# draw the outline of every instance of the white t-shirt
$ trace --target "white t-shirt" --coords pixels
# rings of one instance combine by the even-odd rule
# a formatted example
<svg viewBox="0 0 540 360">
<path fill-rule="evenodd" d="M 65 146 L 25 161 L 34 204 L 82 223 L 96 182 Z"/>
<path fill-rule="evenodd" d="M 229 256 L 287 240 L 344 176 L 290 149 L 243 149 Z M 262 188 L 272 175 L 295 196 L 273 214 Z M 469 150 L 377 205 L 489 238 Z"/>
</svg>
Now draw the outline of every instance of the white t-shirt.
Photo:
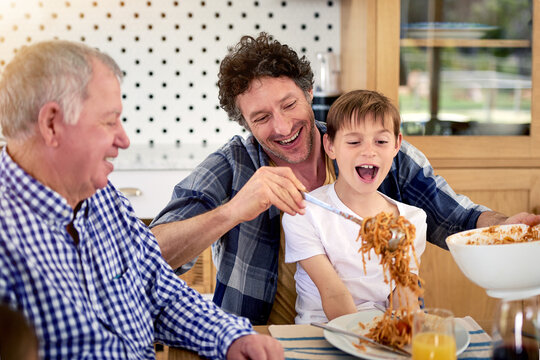
<svg viewBox="0 0 540 360">
<path fill-rule="evenodd" d="M 321 254 L 326 254 L 341 279 L 350 292 L 357 307 L 362 307 L 365 302 L 377 302 L 385 305 L 390 292 L 390 286 L 384 282 L 383 271 L 377 256 L 371 251 L 371 261 L 365 254 L 366 268 L 366 274 L 363 269 L 362 254 L 358 252 L 360 241 L 355 241 L 360 230 L 359 225 L 338 215 L 311 203 L 307 203 L 306 214 L 293 216 L 284 214 L 282 221 L 286 241 L 285 252 L 285 263 L 295 262 Z M 301 266 L 298 263 L 295 275 L 297 295 L 296 306 L 297 315 L 295 319 L 295 323 L 325 322 L 327 319 L 323 310 L 320 295 L 316 286 Z M 389 201 L 397 206 L 399 213 L 410 221 L 416 228 L 416 237 L 414 244 L 418 260 L 425 249 L 426 243 L 426 214 L 422 209 L 395 201 L 382 194 Z M 314 190 L 310 194 L 334 207 L 347 213 L 354 214 L 354 212 L 342 203 L 335 191 L 333 183 Z M 411 257 L 411 272 L 418 273 L 413 258 Z"/>
</svg>

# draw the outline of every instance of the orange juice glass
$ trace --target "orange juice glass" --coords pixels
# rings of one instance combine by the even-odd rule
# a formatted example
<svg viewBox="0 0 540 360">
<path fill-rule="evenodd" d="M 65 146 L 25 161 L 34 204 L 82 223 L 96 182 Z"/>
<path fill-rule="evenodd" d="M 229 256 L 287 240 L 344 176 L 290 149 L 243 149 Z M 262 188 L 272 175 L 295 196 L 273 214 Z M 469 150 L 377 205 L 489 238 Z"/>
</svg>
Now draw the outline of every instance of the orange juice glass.
<svg viewBox="0 0 540 360">
<path fill-rule="evenodd" d="M 413 360 L 456 360 L 456 345 L 455 340 L 453 315 L 450 311 L 442 309 L 422 309 L 413 315 L 413 323 L 412 356 Z"/>
</svg>

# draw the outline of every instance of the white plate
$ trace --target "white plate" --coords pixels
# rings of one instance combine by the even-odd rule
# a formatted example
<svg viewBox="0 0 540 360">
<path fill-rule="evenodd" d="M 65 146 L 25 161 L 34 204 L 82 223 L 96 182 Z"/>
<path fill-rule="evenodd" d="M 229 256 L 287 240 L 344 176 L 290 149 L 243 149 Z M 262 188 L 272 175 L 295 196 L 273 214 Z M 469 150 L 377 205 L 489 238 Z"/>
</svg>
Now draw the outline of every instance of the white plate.
<svg viewBox="0 0 540 360">
<path fill-rule="evenodd" d="M 351 337 L 326 330 L 323 331 L 324 335 L 327 341 L 337 348 L 347 353 L 357 357 L 369 360 L 376 360 L 397 359 L 395 358 L 405 359 L 406 357 L 397 354 L 367 346 L 365 350 L 361 350 L 352 345 L 358 340 L 353 340 Z M 328 325 L 346 330 L 360 333 L 361 331 L 357 323 L 361 322 L 365 324 L 371 321 L 374 317 L 382 315 L 381 311 L 374 309 L 369 310 L 363 310 L 356 313 L 342 316 L 330 321 Z M 455 320 L 456 355 L 461 354 L 468 346 L 470 342 L 470 336 L 468 332 L 459 322 Z"/>
</svg>

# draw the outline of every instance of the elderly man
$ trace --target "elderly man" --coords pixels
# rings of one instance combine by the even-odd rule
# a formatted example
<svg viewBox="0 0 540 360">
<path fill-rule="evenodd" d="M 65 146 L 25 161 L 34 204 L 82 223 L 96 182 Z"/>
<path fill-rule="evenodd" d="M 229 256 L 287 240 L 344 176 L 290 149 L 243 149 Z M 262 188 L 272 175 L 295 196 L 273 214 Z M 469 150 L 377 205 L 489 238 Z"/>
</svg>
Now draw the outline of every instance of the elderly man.
<svg viewBox="0 0 540 360">
<path fill-rule="evenodd" d="M 311 107 L 313 74 L 306 57 L 299 58 L 293 49 L 262 32 L 257 38 L 245 35 L 221 63 L 218 83 L 221 105 L 231 117 L 251 132 L 248 138 L 235 137 L 206 159 L 187 177 L 175 186 L 171 201 L 154 220 L 152 228 L 166 259 L 173 268 L 179 268 L 189 262 L 211 244 L 217 268 L 217 277 L 214 301 L 228 311 L 248 317 L 256 324 L 291 322 L 294 317 L 294 283 L 292 279 L 294 267 L 285 266 L 282 260 L 283 238 L 280 234 L 280 210 L 292 215 L 305 212 L 300 190 L 312 190 L 335 180 L 337 169 L 325 154 L 321 139 L 326 130 L 325 124 L 315 121 Z M 508 218 L 455 193 L 441 177 L 435 175 L 429 162 L 419 150 L 404 140 L 401 148 L 379 190 L 393 199 L 424 209 L 427 213 L 428 241 L 445 248 L 444 240 L 448 235 L 463 230 L 506 222 L 538 223 L 540 217 L 523 213 Z"/>
<path fill-rule="evenodd" d="M 122 110 L 120 85 L 121 71 L 111 57 L 84 45 L 63 41 L 49 41 L 23 48 L 6 67 L 0 82 L 0 118 L 7 145 L 0 154 L 0 303 L 21 311 L 35 329 L 39 342 L 39 357 L 47 359 L 151 359 L 155 357 L 152 343 L 156 341 L 172 346 L 189 348 L 208 358 L 228 358 L 283 359 L 282 347 L 271 337 L 255 334 L 247 319 L 228 314 L 186 286 L 163 260 L 155 237 L 136 217 L 127 199 L 108 182 L 107 176 L 113 169 L 110 159 L 129 146 L 129 140 L 121 124 L 120 115 Z"/>
</svg>

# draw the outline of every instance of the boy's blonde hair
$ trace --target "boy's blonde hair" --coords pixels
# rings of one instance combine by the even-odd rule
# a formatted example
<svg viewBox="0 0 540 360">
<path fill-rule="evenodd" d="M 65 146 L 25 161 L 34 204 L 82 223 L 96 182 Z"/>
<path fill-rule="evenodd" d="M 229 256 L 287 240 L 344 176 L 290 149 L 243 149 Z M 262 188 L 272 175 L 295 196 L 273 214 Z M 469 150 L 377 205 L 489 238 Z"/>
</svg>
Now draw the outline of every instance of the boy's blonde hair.
<svg viewBox="0 0 540 360">
<path fill-rule="evenodd" d="M 391 117 L 393 124 L 393 131 L 396 139 L 400 132 L 400 125 L 401 121 L 399 111 L 393 104 L 389 98 L 375 91 L 365 90 L 354 90 L 340 96 L 332 105 L 327 116 L 327 133 L 330 140 L 333 142 L 336 132 L 344 127 L 362 123 L 368 115 L 372 115 L 374 121 L 379 121 L 384 124 L 384 120 L 387 116 Z"/>
</svg>

